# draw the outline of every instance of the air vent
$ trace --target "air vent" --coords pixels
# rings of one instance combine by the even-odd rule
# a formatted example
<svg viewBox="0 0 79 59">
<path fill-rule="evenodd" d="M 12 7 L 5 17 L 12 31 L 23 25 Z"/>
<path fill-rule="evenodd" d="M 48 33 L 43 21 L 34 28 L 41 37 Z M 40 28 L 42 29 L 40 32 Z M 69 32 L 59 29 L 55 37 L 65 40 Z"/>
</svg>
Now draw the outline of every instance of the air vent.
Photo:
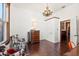
<svg viewBox="0 0 79 59">
<path fill-rule="evenodd" d="M 61 7 L 63 8 L 67 7 L 65 6 L 65 5 Z"/>
</svg>

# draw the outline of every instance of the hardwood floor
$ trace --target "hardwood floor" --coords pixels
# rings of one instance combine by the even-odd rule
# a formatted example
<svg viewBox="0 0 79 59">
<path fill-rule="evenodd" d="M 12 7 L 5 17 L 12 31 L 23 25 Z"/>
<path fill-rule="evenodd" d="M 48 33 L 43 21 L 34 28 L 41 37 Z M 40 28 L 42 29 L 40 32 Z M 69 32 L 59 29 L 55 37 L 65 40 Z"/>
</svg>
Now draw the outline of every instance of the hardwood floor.
<svg viewBox="0 0 79 59">
<path fill-rule="evenodd" d="M 64 41 L 65 42 L 58 43 L 60 44 L 60 48 L 59 52 L 60 50 L 60 54 L 62 57 L 65 53 L 70 51 L 72 49 L 68 47 L 68 43 Z"/>
<path fill-rule="evenodd" d="M 69 56 L 79 56 L 79 46 L 78 46 L 74 48 L 70 51 L 64 54 L 64 55 Z"/>
<path fill-rule="evenodd" d="M 29 51 L 30 55 L 28 56 L 58 56 L 65 55 L 66 52 L 70 51 L 68 48 L 67 50 L 65 46 L 67 45 L 63 44 L 60 45 L 60 43 L 53 43 L 46 40 L 41 40 L 40 43 L 32 44 L 31 46 L 29 43 Z"/>
</svg>

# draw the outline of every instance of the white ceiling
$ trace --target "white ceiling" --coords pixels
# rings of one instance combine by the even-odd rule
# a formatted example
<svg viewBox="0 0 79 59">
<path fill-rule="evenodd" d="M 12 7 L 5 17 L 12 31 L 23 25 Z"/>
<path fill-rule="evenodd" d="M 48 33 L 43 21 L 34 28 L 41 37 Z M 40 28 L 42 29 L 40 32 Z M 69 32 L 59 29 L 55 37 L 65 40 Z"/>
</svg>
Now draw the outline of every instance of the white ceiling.
<svg viewBox="0 0 79 59">
<path fill-rule="evenodd" d="M 26 9 L 33 11 L 43 11 L 47 5 L 46 3 L 14 3 L 13 6 L 17 8 Z M 55 12 L 62 9 L 63 6 L 67 6 L 65 7 L 72 5 L 72 3 L 48 3 L 48 5 L 50 8 L 51 9 Z"/>
</svg>

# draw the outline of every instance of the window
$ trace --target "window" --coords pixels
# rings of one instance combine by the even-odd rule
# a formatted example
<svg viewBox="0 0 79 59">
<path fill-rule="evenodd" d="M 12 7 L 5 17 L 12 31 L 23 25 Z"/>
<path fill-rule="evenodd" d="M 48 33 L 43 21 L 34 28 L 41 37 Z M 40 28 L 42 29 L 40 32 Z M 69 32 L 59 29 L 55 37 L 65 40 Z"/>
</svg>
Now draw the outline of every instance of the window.
<svg viewBox="0 0 79 59">
<path fill-rule="evenodd" d="M 3 38 L 4 34 L 3 36 L 4 30 L 4 20 L 3 22 L 4 18 L 4 4 L 2 3 L 0 3 L 0 42 L 3 41 L 4 36 Z"/>
<path fill-rule="evenodd" d="M 0 2 L 0 18 L 2 18 L 2 4 Z"/>
</svg>

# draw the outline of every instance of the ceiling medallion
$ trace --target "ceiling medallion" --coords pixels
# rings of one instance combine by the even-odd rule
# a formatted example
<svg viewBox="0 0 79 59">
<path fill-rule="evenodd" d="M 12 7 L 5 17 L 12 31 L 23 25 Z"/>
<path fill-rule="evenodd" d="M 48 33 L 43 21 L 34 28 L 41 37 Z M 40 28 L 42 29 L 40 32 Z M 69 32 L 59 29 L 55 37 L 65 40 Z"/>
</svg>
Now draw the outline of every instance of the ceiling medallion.
<svg viewBox="0 0 79 59">
<path fill-rule="evenodd" d="M 51 11 L 50 8 L 47 6 L 44 11 L 43 14 L 44 16 L 48 16 L 52 15 L 53 11 L 52 13 L 52 9 Z"/>
</svg>

